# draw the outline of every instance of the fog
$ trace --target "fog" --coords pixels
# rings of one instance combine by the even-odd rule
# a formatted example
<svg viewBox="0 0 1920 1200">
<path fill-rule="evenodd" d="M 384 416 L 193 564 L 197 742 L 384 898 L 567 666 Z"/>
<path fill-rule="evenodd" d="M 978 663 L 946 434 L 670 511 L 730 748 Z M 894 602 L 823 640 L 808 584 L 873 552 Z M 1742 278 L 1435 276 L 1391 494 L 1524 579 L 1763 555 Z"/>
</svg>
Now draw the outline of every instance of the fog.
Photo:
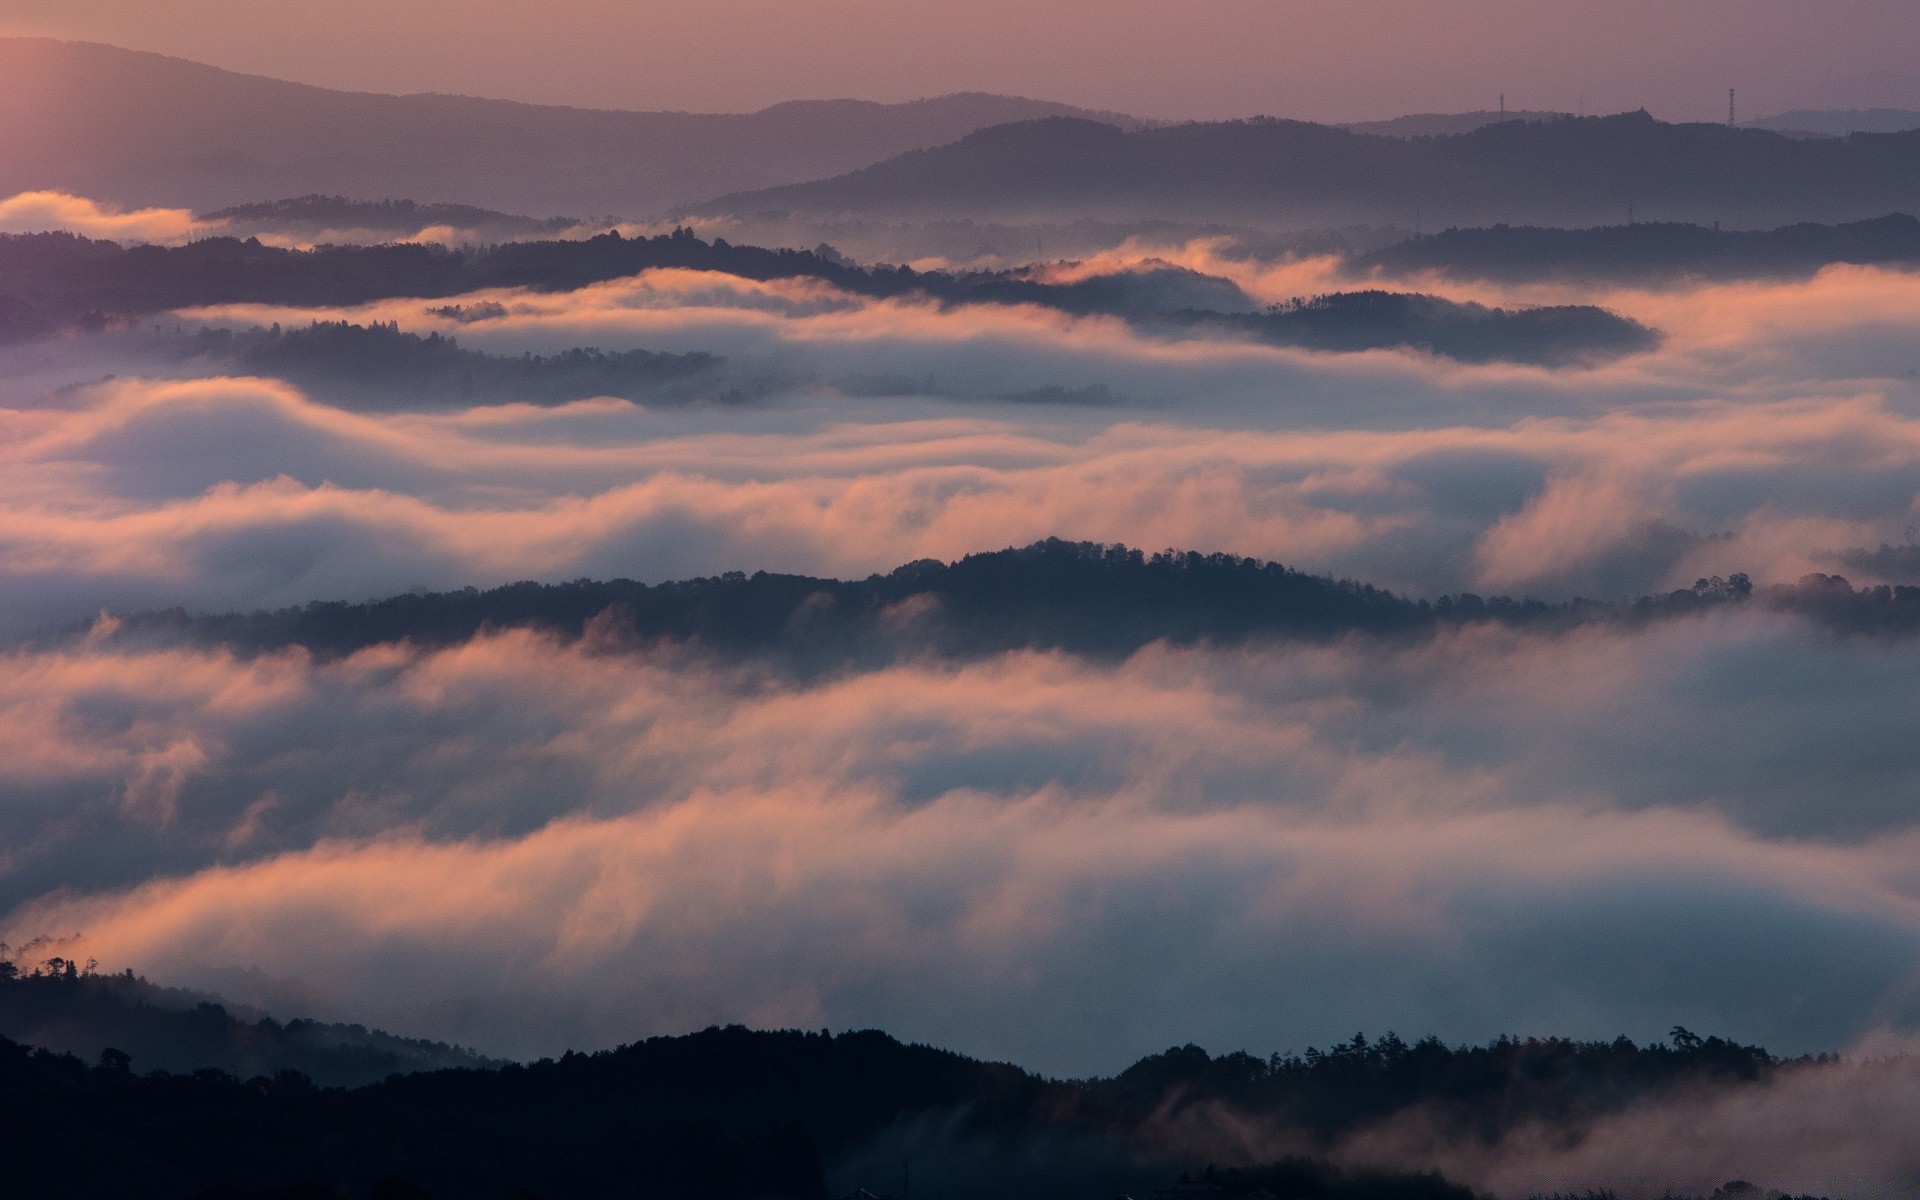
<svg viewBox="0 0 1920 1200">
<path fill-rule="evenodd" d="M 384 644 L 341 658 L 112 637 L 118 611 L 227 611 L 576 576 L 662 581 L 739 570 L 849 577 L 1052 537 L 1249 554 L 1409 592 L 1625 599 L 1744 571 L 1759 585 L 1842 568 L 1854 583 L 1908 582 L 1920 471 L 1920 275 L 1840 266 L 1802 280 L 1637 288 L 1354 277 L 1338 258 L 1252 255 L 1228 240 L 1131 236 L 1034 274 L 1055 283 L 1120 274 L 1148 305 L 1195 293 L 1264 304 L 1365 285 L 1495 305 L 1595 303 L 1661 331 L 1655 348 L 1586 367 L 1466 364 L 1413 348 L 1325 354 L 1024 305 L 865 298 L 822 283 L 663 269 L 563 292 L 502 290 L 338 308 L 234 305 L 167 314 L 144 327 L 15 344 L 0 359 L 0 938 L 266 1006 L 533 1057 L 735 1020 L 759 1026 L 870 1027 L 1059 1074 L 1109 1072 L 1172 1043 L 1284 1051 L 1387 1028 L 1463 1041 L 1506 1033 L 1660 1037 L 1676 1023 L 1793 1052 L 1896 1045 L 1916 1029 L 1920 909 L 1911 798 L 1920 776 L 1911 689 L 1920 643 L 1843 635 L 1759 605 L 1548 632 L 1460 622 L 1419 638 L 1147 647 L 1118 660 L 1039 652 L 917 655 L 805 674 L 687 646 L 493 628 L 453 645 Z M 1702 1188 L 1740 1170 L 1775 1186 L 1865 1194 L 1915 1172 L 1904 1141 L 1912 1068 L 1796 1068 L 1763 1089 L 1674 1098 L 1606 1120 L 1580 1145 L 1523 1127 L 1494 1144 L 1453 1144 L 1412 1114 L 1335 1148 L 1348 1163 L 1431 1164 L 1502 1195 L 1590 1186 Z M 162 351 L 174 329 L 385 322 L 501 356 L 646 349 L 724 357 L 672 401 L 339 395 Z M 191 215 L 22 196 L 0 218 L 154 242 L 201 236 Z M 1230 1159 L 1287 1151 L 1283 1136 L 1217 1112 L 1166 1134 Z"/>
<path fill-rule="evenodd" d="M 561 405 L 413 406 L 397 391 L 389 411 L 347 411 L 272 379 L 193 376 L 194 365 L 154 358 L 134 335 L 34 344 L 6 351 L 0 571 L 15 598 L 2 623 L 16 637 L 114 608 L 236 609 L 581 575 L 661 580 L 740 569 L 854 575 L 1052 536 L 1252 554 L 1430 596 L 1455 591 L 1625 598 L 1744 570 L 1763 583 L 1843 567 L 1854 582 L 1904 582 L 1905 557 L 1848 554 L 1909 541 L 1920 462 L 1910 330 L 1920 321 L 1920 276 L 1844 266 L 1802 283 L 1728 284 L 1591 296 L 1664 332 L 1660 348 L 1589 369 L 1463 364 L 1413 351 L 1323 354 L 1212 338 L 1167 339 L 1119 321 L 1014 305 L 956 305 L 855 297 L 822 284 L 664 270 L 562 293 L 488 292 L 449 303 L 393 300 L 345 310 L 240 306 L 179 314 L 185 326 L 386 320 L 498 354 L 553 353 L 575 346 L 719 353 L 727 359 L 707 394 L 664 408 L 602 398 Z M 1235 264 L 1201 245 L 1053 268 L 1060 276 L 1173 260 L 1220 275 L 1262 302 L 1326 285 L 1337 263 Z M 1433 286 L 1458 298 L 1505 304 L 1574 298 L 1566 289 Z"/>
<path fill-rule="evenodd" d="M 238 662 L 216 651 L 29 651 L 5 660 L 8 941 L 74 935 L 62 950 L 237 997 L 530 1056 L 729 1020 L 775 1026 L 868 1026 L 1067 1073 L 1108 1070 L 1175 1040 L 1281 1049 L 1391 1025 L 1478 1039 L 1506 1030 L 1653 1036 L 1678 1020 L 1791 1050 L 1830 1047 L 1911 1018 L 1914 941 L 1911 718 L 1899 700 L 1914 664 L 1907 648 L 1843 647 L 1782 619 L 1738 619 L 1547 638 L 1471 629 L 1424 648 L 1296 647 L 1234 653 L 1151 649 L 1112 668 L 1044 654 L 893 668 L 801 685 L 666 654 L 603 654 L 512 632 L 436 653 L 378 649 L 323 666 L 296 654 Z"/>
</svg>

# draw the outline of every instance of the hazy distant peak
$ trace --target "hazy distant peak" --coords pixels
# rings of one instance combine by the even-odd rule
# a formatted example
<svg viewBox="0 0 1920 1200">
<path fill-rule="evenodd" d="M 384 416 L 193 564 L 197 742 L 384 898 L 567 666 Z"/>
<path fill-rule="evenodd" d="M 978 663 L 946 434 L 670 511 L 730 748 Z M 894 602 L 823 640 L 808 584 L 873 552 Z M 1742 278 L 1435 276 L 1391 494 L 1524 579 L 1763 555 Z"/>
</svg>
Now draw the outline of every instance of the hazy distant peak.
<svg viewBox="0 0 1920 1200">
<path fill-rule="evenodd" d="M 939 113 L 976 121 L 983 127 L 1057 116 L 1086 119 L 1130 130 L 1154 126 L 1156 122 L 1112 111 L 1090 110 L 1059 102 L 973 91 L 889 103 L 856 99 L 826 99 L 786 101 L 763 108 L 753 116 L 784 116 L 826 113 L 831 111 L 874 113 L 890 111 L 928 114 Z"/>
<path fill-rule="evenodd" d="M 0 195 L 59 190 L 124 205 L 218 209 L 275 195 L 399 195 L 544 216 L 584 213 L 644 217 L 710 196 L 837 175 L 915 149 L 947 144 L 983 127 L 1052 116 L 1067 116 L 1135 130 L 1149 124 L 1134 118 L 1021 97 L 968 92 L 895 104 L 850 99 L 797 101 L 750 113 L 649 112 L 569 107 L 434 93 L 403 95 L 344 91 L 244 74 L 160 54 L 43 38 L 0 38 L 0 75 L 8 84 L 8 120 L 0 124 Z"/>
</svg>

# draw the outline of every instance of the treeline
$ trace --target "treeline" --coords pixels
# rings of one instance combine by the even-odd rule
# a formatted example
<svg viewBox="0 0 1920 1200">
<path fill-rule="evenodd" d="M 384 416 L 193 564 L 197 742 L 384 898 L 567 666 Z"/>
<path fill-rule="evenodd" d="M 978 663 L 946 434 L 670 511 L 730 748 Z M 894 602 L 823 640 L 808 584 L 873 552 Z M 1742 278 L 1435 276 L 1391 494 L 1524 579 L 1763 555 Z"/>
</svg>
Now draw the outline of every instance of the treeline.
<svg viewBox="0 0 1920 1200">
<path fill-rule="evenodd" d="M 1314 349 L 1343 350 L 1423 345 L 1445 354 L 1451 348 L 1478 360 L 1557 362 L 1612 355 L 1649 345 L 1652 334 L 1632 321 L 1591 307 L 1502 312 L 1430 297 L 1324 298 L 1310 306 L 1254 314 L 1255 304 L 1233 283 L 1172 266 L 1057 283 L 1023 272 L 918 272 L 907 266 L 857 266 L 828 251 L 770 249 L 703 240 L 683 229 L 653 237 L 625 238 L 616 231 L 585 240 L 521 241 L 465 250 L 416 243 L 287 250 L 248 239 L 214 238 L 176 247 L 119 245 L 63 233 L 0 236 L 0 341 L 132 324 L 142 317 L 184 307 L 236 303 L 343 306 L 396 297 L 447 298 L 486 288 L 573 289 L 658 267 L 717 271 L 756 281 L 817 277 L 853 294 L 877 298 L 920 296 L 945 304 L 1032 304 L 1080 315 L 1116 315 L 1169 336 L 1187 336 L 1200 326 L 1250 334 L 1265 341 Z"/>
<path fill-rule="evenodd" d="M 1595 306 L 1575 305 L 1506 310 L 1419 294 L 1371 290 L 1303 298 L 1256 315 L 1185 313 L 1178 317 L 1192 327 L 1235 331 L 1272 344 L 1338 351 L 1355 351 L 1392 346 L 1411 346 L 1464 362 L 1509 361 L 1555 366 L 1591 363 L 1654 348 L 1658 334 L 1639 323 Z"/>
<path fill-rule="evenodd" d="M 206 995 L 156 985 L 131 973 L 98 974 L 92 966 L 54 957 L 24 973 L 0 956 L 0 1037 L 93 1060 L 110 1049 L 141 1071 L 186 1073 L 211 1067 L 244 1079 L 292 1070 L 328 1086 L 363 1084 L 395 1074 L 450 1067 L 495 1065 L 480 1055 L 444 1043 L 399 1037 L 360 1026 L 296 1019 L 283 1023 L 263 1014 L 236 1013 Z"/>
<path fill-rule="evenodd" d="M 663 1200 L 825 1199 L 831 1186 L 892 1189 L 903 1162 L 870 1152 L 883 1136 L 917 1128 L 911 1187 L 919 1197 L 1097 1195 L 1116 1185 L 1147 1191 L 1206 1166 L 1205 1152 L 1166 1143 L 1166 1115 L 1184 1105 L 1215 1103 L 1317 1146 L 1408 1110 L 1489 1134 L 1540 1121 L 1564 1122 L 1569 1137 L 1588 1119 L 1678 1091 L 1752 1083 L 1793 1067 L 1758 1049 L 1676 1030 L 1669 1045 L 1503 1039 L 1482 1047 L 1450 1048 L 1430 1038 L 1410 1045 L 1391 1035 L 1291 1057 L 1211 1056 L 1189 1045 L 1142 1061 L 1114 1078 L 1065 1082 L 868 1032 L 755 1032 L 733 1027 L 495 1069 L 452 1069 L 400 1075 L 353 1089 L 321 1088 L 295 1070 L 245 1080 L 220 1070 L 143 1074 L 112 1053 L 93 1064 L 0 1039 L 0 1146 L 12 1185 L 31 1195 L 177 1197 L 299 1195 L 576 1198 L 618 1195 Z M 1184 1191 L 1236 1196 L 1270 1192 L 1274 1200 L 1473 1200 L 1473 1193 L 1433 1175 L 1349 1174 L 1307 1159 L 1275 1164 L 1224 1164 Z M 959 1175 L 968 1147 L 998 1164 L 992 1184 Z"/>
<path fill-rule="evenodd" d="M 507 399 L 536 404 L 558 404 L 593 396 L 685 401 L 699 394 L 689 386 L 708 379 L 724 359 L 706 353 L 608 352 L 593 348 L 574 348 L 555 355 L 494 355 L 461 347 L 456 338 L 434 332 L 425 336 L 401 331 L 397 323 L 354 324 L 343 322 L 314 322 L 305 327 L 234 330 L 215 328 L 149 338 L 149 343 L 168 356 L 206 363 L 223 370 L 274 376 L 362 407 L 434 404 L 460 405 L 490 399 Z"/>
<path fill-rule="evenodd" d="M 1440 270 L 1456 277 L 1521 282 L 1560 279 L 1620 282 L 1655 282 L 1685 277 L 1720 279 L 1806 276 L 1832 264 L 1907 266 L 1920 265 L 1920 219 L 1898 213 L 1874 219 L 1839 225 L 1800 224 L 1769 230 L 1743 231 L 1680 223 L 1642 223 L 1582 229 L 1498 225 L 1487 228 L 1453 228 L 1354 257 L 1354 266 L 1398 274 Z"/>
<path fill-rule="evenodd" d="M 1784 1065 L 1763 1049 L 1675 1027 L 1669 1042 L 1640 1045 L 1626 1038 L 1586 1042 L 1560 1038 L 1501 1038 L 1481 1046 L 1450 1047 L 1432 1036 L 1410 1043 L 1392 1033 L 1370 1041 L 1363 1034 L 1324 1050 L 1262 1058 L 1239 1051 L 1215 1057 L 1195 1045 L 1183 1046 L 1139 1061 L 1115 1077 L 1088 1085 L 1082 1100 L 1105 1120 L 1133 1126 L 1153 1114 L 1217 1105 L 1257 1116 L 1325 1143 L 1419 1106 L 1446 1136 L 1490 1140 L 1531 1120 L 1572 1128 L 1678 1083 L 1742 1084 L 1764 1081 Z"/>
<path fill-rule="evenodd" d="M 887 660 L 904 653 L 965 657 L 1025 648 L 1057 649 L 1098 656 L 1124 656 L 1152 642 L 1229 644 L 1264 638 L 1422 637 L 1449 626 L 1488 621 L 1551 632 L 1598 621 L 1649 622 L 1749 604 L 1794 613 L 1838 633 L 1903 636 L 1920 633 L 1920 587 L 1881 585 L 1856 589 L 1840 575 L 1811 574 L 1796 584 L 1756 588 L 1745 575 L 1698 580 L 1693 587 L 1622 603 L 1576 600 L 1562 603 L 1462 594 L 1430 601 L 1235 555 L 1168 551 L 1150 555 L 1124 546 L 1047 540 L 1021 548 L 973 554 L 951 563 L 924 559 L 860 581 L 741 571 L 654 586 L 630 580 L 517 583 L 491 589 L 403 595 L 368 602 L 320 601 L 273 611 L 203 615 L 174 610 L 121 615 L 108 644 L 185 641 L 251 653 L 298 645 L 328 656 L 401 640 L 429 646 L 459 644 L 485 629 L 528 627 L 612 649 L 672 641 L 719 653 L 772 656 L 804 669 Z"/>
<path fill-rule="evenodd" d="M 1486 616 L 1545 622 L 1566 614 L 1544 604 L 1462 597 L 1433 604 L 1411 601 L 1372 586 L 1320 577 L 1273 563 L 1230 555 L 1167 552 L 1151 555 L 1127 548 L 1051 539 L 1022 548 L 969 555 L 951 564 L 927 559 L 857 581 L 756 571 L 650 585 L 630 580 L 518 583 L 492 589 L 403 595 L 365 603 L 321 602 L 269 612 L 195 617 L 180 611 L 127 615 L 113 637 L 125 641 L 157 636 L 258 651 L 296 644 L 330 655 L 403 639 L 430 645 L 456 644 L 489 627 L 530 627 L 614 645 L 670 640 L 725 652 L 786 654 L 813 664 L 892 654 L 898 649 L 961 655 L 1023 647 L 1058 648 L 1093 654 L 1126 654 L 1152 641 L 1235 641 L 1255 636 L 1330 637 L 1353 632 L 1389 635 L 1425 632 L 1439 620 Z"/>
<path fill-rule="evenodd" d="M 564 231 L 578 223 L 567 217 L 541 219 L 462 204 L 441 203 L 423 204 L 407 199 L 374 201 L 356 200 L 344 196 L 314 194 L 305 196 L 233 206 L 202 214 L 200 220 L 279 231 L 294 230 L 316 232 L 361 230 L 407 237 L 433 226 L 481 232 L 503 238 Z"/>
</svg>

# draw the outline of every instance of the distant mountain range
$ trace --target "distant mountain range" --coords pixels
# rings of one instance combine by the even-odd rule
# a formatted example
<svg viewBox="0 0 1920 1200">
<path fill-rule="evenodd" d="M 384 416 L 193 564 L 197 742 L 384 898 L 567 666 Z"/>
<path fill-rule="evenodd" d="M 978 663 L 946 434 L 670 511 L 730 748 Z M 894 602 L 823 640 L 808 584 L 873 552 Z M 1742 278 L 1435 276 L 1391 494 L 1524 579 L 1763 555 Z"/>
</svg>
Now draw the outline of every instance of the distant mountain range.
<svg viewBox="0 0 1920 1200">
<path fill-rule="evenodd" d="M 1590 119 L 1532 110 L 1423 114 L 1340 127 L 1270 119 L 1167 125 L 1045 101 L 972 92 L 891 105 L 855 100 L 795 101 L 745 115 L 593 110 L 434 94 L 398 96 L 328 90 L 100 44 L 0 37 L 0 78 L 7 80 L 8 118 L 0 124 L 0 195 L 55 188 L 118 203 L 224 210 L 278 196 L 405 196 L 457 205 L 469 218 L 511 213 L 587 218 L 685 213 L 891 219 L 1224 221 L 1272 227 L 1617 224 L 1629 218 L 1766 227 L 1800 221 L 1845 222 L 1920 207 L 1920 113 L 1894 109 L 1793 111 L 1742 126 L 1663 124 L 1642 113 Z M 245 211 L 240 225 L 296 214 Z"/>
<path fill-rule="evenodd" d="M 1125 131 L 1110 124 L 1060 117 L 984 129 L 943 147 L 915 151 L 830 179 L 730 195 L 691 210 L 703 213 L 784 211 L 798 214 L 930 219 L 964 216 L 1004 219 L 1075 216 L 1121 219 L 1220 220 L 1295 227 L 1364 223 L 1435 227 L 1505 223 L 1585 226 L 1651 219 L 1755 227 L 1806 221 L 1852 221 L 1920 208 L 1920 132 L 1814 140 L 1722 125 L 1664 123 L 1639 112 L 1607 117 L 1497 123 L 1457 135 L 1415 138 L 1370 135 L 1314 124 L 1265 118 Z"/>
<path fill-rule="evenodd" d="M 974 92 L 892 105 L 852 100 L 798 101 L 750 114 L 603 111 L 434 94 L 399 96 L 344 92 L 235 73 L 176 58 L 89 43 L 0 38 L 0 79 L 6 80 L 6 119 L 0 123 L 0 195 L 56 188 L 127 204 L 219 208 L 279 196 L 313 193 L 421 197 L 545 215 L 638 216 L 720 194 L 833 175 L 915 148 L 944 144 L 985 126 L 1063 114 L 1135 128 L 1139 120 L 1048 102 Z"/>
<path fill-rule="evenodd" d="M 1920 111 L 1890 108 L 1832 110 L 1796 110 L 1746 123 L 1748 127 L 1791 133 L 1809 133 L 1840 137 L 1855 133 L 1895 133 L 1920 129 Z"/>
</svg>

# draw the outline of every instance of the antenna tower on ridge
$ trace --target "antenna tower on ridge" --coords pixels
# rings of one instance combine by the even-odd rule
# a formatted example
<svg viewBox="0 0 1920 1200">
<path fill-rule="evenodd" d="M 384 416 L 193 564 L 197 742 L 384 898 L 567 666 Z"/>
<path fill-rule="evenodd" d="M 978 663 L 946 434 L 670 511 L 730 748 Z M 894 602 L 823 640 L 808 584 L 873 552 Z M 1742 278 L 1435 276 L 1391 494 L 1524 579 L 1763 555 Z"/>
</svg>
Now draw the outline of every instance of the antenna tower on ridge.
<svg viewBox="0 0 1920 1200">
<path fill-rule="evenodd" d="M 1728 125 L 1732 127 L 1737 125 L 1735 101 L 1736 97 L 1736 89 L 1730 88 L 1728 94 Z"/>
</svg>

